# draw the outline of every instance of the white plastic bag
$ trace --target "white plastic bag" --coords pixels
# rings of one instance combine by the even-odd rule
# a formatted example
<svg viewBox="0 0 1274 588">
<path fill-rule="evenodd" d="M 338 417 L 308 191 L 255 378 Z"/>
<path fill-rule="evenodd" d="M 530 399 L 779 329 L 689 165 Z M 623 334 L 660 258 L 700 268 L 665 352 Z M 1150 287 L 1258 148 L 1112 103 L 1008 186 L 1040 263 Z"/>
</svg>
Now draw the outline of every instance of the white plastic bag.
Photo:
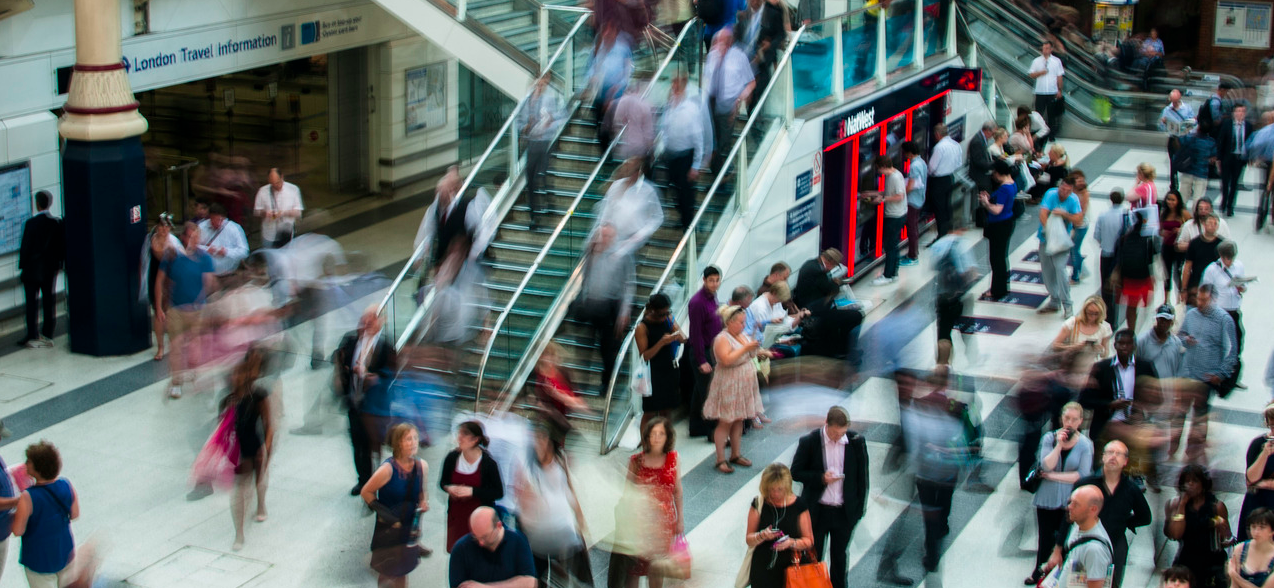
<svg viewBox="0 0 1274 588">
<path fill-rule="evenodd" d="M 1045 241 L 1044 246 L 1046 255 L 1056 255 L 1070 250 L 1073 246 L 1073 241 L 1067 228 L 1065 220 L 1059 215 L 1050 215 L 1046 223 L 1044 230 Z"/>
<path fill-rule="evenodd" d="M 634 396 L 649 397 L 652 395 L 651 383 L 650 366 L 648 362 L 642 361 L 636 371 L 633 375 L 632 384 L 632 388 Z"/>
</svg>

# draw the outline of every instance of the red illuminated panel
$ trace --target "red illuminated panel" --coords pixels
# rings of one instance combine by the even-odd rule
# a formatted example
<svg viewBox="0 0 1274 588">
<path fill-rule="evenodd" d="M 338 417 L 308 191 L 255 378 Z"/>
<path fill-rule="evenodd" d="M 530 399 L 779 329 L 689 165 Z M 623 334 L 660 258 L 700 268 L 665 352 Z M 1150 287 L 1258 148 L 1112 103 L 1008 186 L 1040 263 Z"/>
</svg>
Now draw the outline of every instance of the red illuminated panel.
<svg viewBox="0 0 1274 588">
<path fill-rule="evenodd" d="M 877 204 L 876 219 L 876 228 L 875 257 L 881 257 L 883 249 L 882 241 L 883 237 L 884 215 L 884 202 Z M 886 155 L 887 148 L 886 133 L 888 120 L 880 125 L 878 125 L 880 134 L 878 141 L 880 148 L 880 155 Z M 876 190 L 879 192 L 884 190 L 884 177 L 877 175 L 877 186 Z"/>
<path fill-rule="evenodd" d="M 853 276 L 855 272 L 855 265 L 857 254 L 857 249 L 855 241 L 857 236 L 857 213 L 858 173 L 850 173 L 850 197 L 845 199 L 848 210 L 847 216 L 849 220 L 847 226 L 849 230 L 846 231 L 848 242 L 843 250 L 848 269 L 847 276 Z M 858 161 L 859 147 L 858 141 L 854 140 L 851 147 L 848 168 L 853 169 L 853 162 Z"/>
</svg>

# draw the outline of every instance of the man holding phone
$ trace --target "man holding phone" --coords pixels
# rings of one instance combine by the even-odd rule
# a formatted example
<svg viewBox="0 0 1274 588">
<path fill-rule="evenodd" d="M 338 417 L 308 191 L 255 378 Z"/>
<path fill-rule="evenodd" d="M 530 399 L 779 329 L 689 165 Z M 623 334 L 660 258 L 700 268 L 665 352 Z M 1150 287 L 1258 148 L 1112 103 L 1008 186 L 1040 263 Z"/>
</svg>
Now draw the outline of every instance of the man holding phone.
<svg viewBox="0 0 1274 588">
<path fill-rule="evenodd" d="M 849 419 L 847 411 L 838 405 L 829 409 L 824 426 L 800 438 L 791 466 L 793 480 L 803 483 L 802 498 L 810 506 L 815 555 L 823 561 L 824 548 L 830 536 L 830 562 L 829 569 L 833 588 L 846 588 L 848 548 L 855 527 L 864 514 L 868 490 L 868 455 L 864 436 L 849 430 Z"/>
</svg>

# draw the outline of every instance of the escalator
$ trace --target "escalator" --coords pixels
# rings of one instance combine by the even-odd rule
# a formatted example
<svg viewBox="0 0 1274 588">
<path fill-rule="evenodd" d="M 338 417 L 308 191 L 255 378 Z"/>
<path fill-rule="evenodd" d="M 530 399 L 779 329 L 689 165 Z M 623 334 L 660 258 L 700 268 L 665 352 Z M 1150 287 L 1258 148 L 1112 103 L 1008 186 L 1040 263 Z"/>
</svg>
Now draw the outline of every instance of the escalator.
<svg viewBox="0 0 1274 588">
<path fill-rule="evenodd" d="M 1160 146 L 1164 138 L 1156 127 L 1169 89 L 1181 89 L 1188 102 L 1200 103 L 1210 94 L 1219 80 L 1226 80 L 1242 88 L 1241 82 L 1235 77 L 1201 72 L 1187 72 L 1180 76 L 1157 77 L 1151 80 L 1151 91 L 1142 91 L 1137 77 L 1107 64 L 1102 56 L 1090 54 L 1088 47 L 1072 48 L 1063 58 L 1067 70 L 1063 90 L 1066 100 L 1067 117 L 1062 129 L 1065 136 L 1088 139 L 1143 143 Z M 976 47 L 976 58 L 970 52 L 960 51 L 967 60 L 990 70 L 998 81 L 1000 90 L 1005 93 L 1013 104 L 1033 104 L 1033 82 L 1027 73 L 1033 60 L 1039 56 L 1039 42 L 1047 33 L 1047 28 L 1035 17 L 1013 3 L 993 0 L 964 0 L 959 3 L 959 44 Z"/>
</svg>

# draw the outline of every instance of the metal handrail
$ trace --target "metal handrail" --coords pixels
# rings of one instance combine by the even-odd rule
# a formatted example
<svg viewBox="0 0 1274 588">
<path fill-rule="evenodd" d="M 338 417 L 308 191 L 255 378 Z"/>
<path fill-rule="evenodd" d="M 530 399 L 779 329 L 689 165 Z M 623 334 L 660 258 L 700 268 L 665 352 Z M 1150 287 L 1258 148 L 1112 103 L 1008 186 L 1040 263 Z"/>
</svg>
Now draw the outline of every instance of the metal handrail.
<svg viewBox="0 0 1274 588">
<path fill-rule="evenodd" d="M 467 175 L 457 194 L 463 194 L 469 189 L 477 174 L 483 167 L 496 148 L 500 144 L 526 104 L 529 94 L 520 100 L 486 149 Z M 383 313 L 394 294 L 414 265 L 420 260 L 427 243 L 423 241 L 413 252 L 404 266 L 390 286 L 387 294 L 377 307 L 377 315 Z M 578 32 L 587 19 L 586 15 L 580 17 L 566 38 L 560 45 L 547 65 L 549 70 L 556 62 L 569 42 Z M 495 221 L 500 212 L 501 206 L 494 202 L 488 208 L 482 219 L 482 227 Z M 427 304 L 422 304 L 418 312 L 426 308 Z M 506 194 L 505 198 L 517 196 Z M 431 296 L 425 302 L 432 301 Z"/>
<path fill-rule="evenodd" d="M 609 159 L 611 152 L 619 142 L 627 128 L 626 124 L 614 137 L 610 145 L 606 147 L 597 164 L 591 172 L 578 193 L 512 295 L 495 323 L 484 350 L 475 382 L 475 410 L 480 409 L 479 404 L 487 367 L 498 333 L 534 274 L 575 212 L 578 206 Z M 651 78 L 652 82 L 643 90 L 642 98 L 647 97 L 654 87 L 654 83 L 672 62 L 684 40 L 687 33 L 695 27 L 697 18 L 692 18 L 683 28 L 664 60 Z M 517 379 L 513 373 L 499 393 L 499 398 L 507 398 L 511 383 Z M 543 322 L 532 338 L 532 342 L 542 336 Z"/>
<path fill-rule="evenodd" d="M 783 69 L 789 66 L 792 52 L 807 26 L 803 26 L 790 39 L 782 58 L 776 66 L 772 78 L 757 102 L 742 130 L 738 139 L 733 146 L 698 209 L 690 225 L 669 258 L 669 263 L 651 289 L 651 293 L 657 293 L 664 287 L 675 270 L 678 260 L 696 231 L 703 217 L 740 150 L 745 146 L 748 133 L 755 124 L 775 85 L 781 82 Z M 625 355 L 633 343 L 635 335 L 635 328 L 628 330 L 616 356 L 621 361 L 616 361 L 609 380 L 609 384 L 605 392 L 605 406 L 602 418 L 603 430 L 611 412 L 614 391 Z M 607 437 L 604 433 L 601 437 L 601 452 L 605 453 L 610 449 Z M 644 317 L 644 310 L 630 324 L 635 327 Z M 741 183 L 745 178 L 735 177 L 741 191 L 747 189 Z"/>
</svg>

